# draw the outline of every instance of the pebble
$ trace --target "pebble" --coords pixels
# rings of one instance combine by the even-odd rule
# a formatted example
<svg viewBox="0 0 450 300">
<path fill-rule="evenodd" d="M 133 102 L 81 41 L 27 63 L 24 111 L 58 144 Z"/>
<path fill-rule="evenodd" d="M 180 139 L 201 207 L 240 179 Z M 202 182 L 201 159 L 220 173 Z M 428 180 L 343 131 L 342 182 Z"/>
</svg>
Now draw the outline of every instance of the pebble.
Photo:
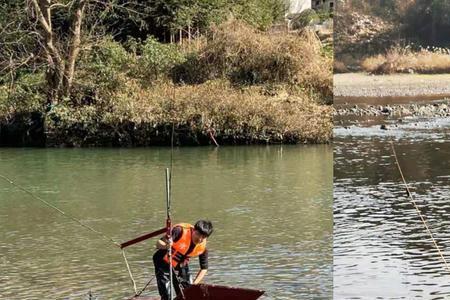
<svg viewBox="0 0 450 300">
<path fill-rule="evenodd" d="M 450 101 L 443 103 L 415 104 L 395 105 L 377 106 L 369 105 L 365 106 L 361 105 L 355 105 L 351 107 L 337 107 L 335 110 L 335 115 L 342 116 L 350 115 L 369 116 L 409 116 L 432 117 L 445 117 L 450 115 Z"/>
</svg>

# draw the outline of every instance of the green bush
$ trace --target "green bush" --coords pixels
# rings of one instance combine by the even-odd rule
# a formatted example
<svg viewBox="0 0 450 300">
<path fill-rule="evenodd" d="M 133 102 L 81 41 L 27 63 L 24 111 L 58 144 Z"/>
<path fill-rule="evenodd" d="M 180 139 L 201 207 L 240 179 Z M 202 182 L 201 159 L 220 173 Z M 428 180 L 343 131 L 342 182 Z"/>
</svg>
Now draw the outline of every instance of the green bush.
<svg viewBox="0 0 450 300">
<path fill-rule="evenodd" d="M 8 84 L 2 85 L 0 87 L 0 119 L 8 118 L 19 113 L 27 113 L 39 111 L 43 111 L 45 106 L 46 99 L 44 85 L 44 73 L 37 73 L 35 74 L 25 74 L 16 79 L 12 85 Z"/>
<path fill-rule="evenodd" d="M 120 74 L 125 74 L 131 71 L 135 64 L 134 57 L 119 43 L 114 41 L 109 37 L 94 45 L 81 59 L 77 73 L 78 83 L 88 86 L 93 86 L 97 89 L 106 89 L 113 90 L 120 86 L 121 82 Z"/>
<path fill-rule="evenodd" d="M 291 28 L 294 29 L 300 29 L 305 27 L 313 23 L 317 23 L 320 22 L 320 17 L 315 10 L 311 9 L 307 9 L 303 11 L 302 12 L 295 15 L 291 18 Z"/>
<path fill-rule="evenodd" d="M 159 42 L 154 38 L 150 36 L 140 47 L 141 55 L 138 60 L 138 68 L 140 76 L 151 81 L 160 79 L 170 74 L 173 67 L 184 62 L 185 59 L 183 55 L 178 49 L 176 45 L 170 44 L 163 44 Z"/>
<path fill-rule="evenodd" d="M 121 43 L 114 41 L 109 37 L 98 43 L 83 55 L 80 60 L 70 98 L 72 106 L 91 105 L 102 105 L 102 108 L 107 111 L 112 107 L 111 103 L 117 100 L 112 95 L 124 89 L 130 80 L 138 80 L 142 86 L 146 86 L 154 81 L 167 78 L 171 74 L 174 66 L 184 63 L 185 58 L 175 45 L 165 44 L 159 43 L 152 37 L 143 42 L 131 40 L 123 46 Z"/>
<path fill-rule="evenodd" d="M 278 0 L 235 0 L 230 8 L 233 13 L 236 17 L 236 19 L 243 21 L 261 30 L 266 30 L 277 21 L 283 20 L 284 15 L 287 9 L 286 1 Z"/>
</svg>

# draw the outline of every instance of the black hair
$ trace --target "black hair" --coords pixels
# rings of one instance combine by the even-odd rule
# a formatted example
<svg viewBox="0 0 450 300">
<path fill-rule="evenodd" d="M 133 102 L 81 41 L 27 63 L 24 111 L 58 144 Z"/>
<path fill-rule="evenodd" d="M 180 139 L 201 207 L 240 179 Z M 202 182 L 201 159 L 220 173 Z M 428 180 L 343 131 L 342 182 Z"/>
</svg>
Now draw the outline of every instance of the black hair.
<svg viewBox="0 0 450 300">
<path fill-rule="evenodd" d="M 213 232 L 213 226 L 210 220 L 200 220 L 199 221 L 198 220 L 194 226 L 194 229 L 204 236 L 207 237 L 209 237 Z"/>
</svg>

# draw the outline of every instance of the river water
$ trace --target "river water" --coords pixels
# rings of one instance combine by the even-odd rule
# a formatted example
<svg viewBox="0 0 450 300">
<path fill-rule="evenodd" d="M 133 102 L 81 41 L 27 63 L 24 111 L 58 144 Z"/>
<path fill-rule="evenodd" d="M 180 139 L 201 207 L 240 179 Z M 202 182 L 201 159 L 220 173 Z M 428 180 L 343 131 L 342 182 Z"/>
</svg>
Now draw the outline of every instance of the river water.
<svg viewBox="0 0 450 300">
<path fill-rule="evenodd" d="M 406 193 L 392 153 L 390 141 L 394 141 L 395 148 L 406 179 L 411 187 L 412 194 L 444 254 L 445 260 L 450 260 L 450 118 L 436 119 L 432 120 L 412 118 L 406 118 L 402 120 L 389 119 L 359 120 L 355 123 L 349 122 L 335 128 L 334 165 L 334 299 L 450 299 L 450 275 L 432 242 L 419 216 Z M 386 123 L 388 130 L 380 130 L 380 123 Z"/>
<path fill-rule="evenodd" d="M 332 146 L 317 146 L 223 147 L 216 149 L 208 147 L 175 149 L 174 154 L 172 218 L 174 222 L 193 222 L 201 217 L 211 219 L 216 231 L 210 239 L 210 267 L 206 283 L 261 289 L 268 291 L 264 299 L 330 299 L 332 295 Z M 0 149 L 0 174 L 8 176 L 20 185 L 88 225 L 120 242 L 163 227 L 165 220 L 164 171 L 169 162 L 170 150 L 166 148 L 143 149 Z M 120 250 L 112 244 L 61 215 L 7 182 L 0 180 L 0 299 L 87 299 L 90 290 L 94 299 L 123 299 L 133 294 L 132 286 Z M 139 289 L 152 277 L 153 269 L 151 261 L 155 239 L 127 248 L 127 256 Z M 144 294 L 155 295 L 155 287 L 152 283 Z M 194 259 L 191 263 L 195 275 L 198 263 Z"/>
</svg>

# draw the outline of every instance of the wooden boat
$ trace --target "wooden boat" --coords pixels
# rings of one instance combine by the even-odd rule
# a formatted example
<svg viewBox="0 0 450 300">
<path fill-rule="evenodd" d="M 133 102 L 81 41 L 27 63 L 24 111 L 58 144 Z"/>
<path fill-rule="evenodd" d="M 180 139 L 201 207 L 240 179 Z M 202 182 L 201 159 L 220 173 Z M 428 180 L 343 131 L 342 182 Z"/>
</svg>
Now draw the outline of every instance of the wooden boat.
<svg viewBox="0 0 450 300">
<path fill-rule="evenodd" d="M 180 296 L 174 300 L 229 300 L 233 299 L 238 300 L 255 300 L 264 294 L 264 291 L 259 290 L 247 289 L 232 287 L 215 285 L 203 284 L 196 285 L 192 285 L 187 288 L 183 290 L 184 298 Z M 160 297 L 135 297 L 134 300 L 160 300 Z"/>
</svg>

